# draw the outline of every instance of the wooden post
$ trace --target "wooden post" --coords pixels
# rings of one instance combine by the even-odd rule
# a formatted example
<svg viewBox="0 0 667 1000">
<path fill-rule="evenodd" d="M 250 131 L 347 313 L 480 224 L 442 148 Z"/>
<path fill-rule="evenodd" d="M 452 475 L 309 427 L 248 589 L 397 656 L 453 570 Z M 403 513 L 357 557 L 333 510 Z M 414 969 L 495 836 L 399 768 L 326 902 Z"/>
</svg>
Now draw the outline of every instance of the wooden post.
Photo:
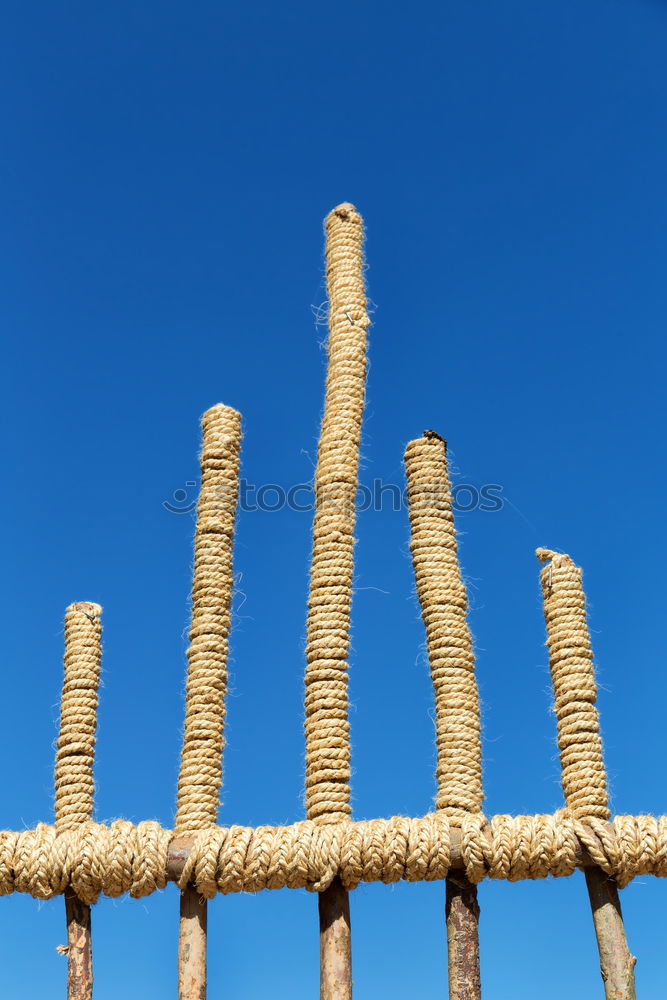
<svg viewBox="0 0 667 1000">
<path fill-rule="evenodd" d="M 339 878 L 335 878 L 330 887 L 319 894 L 320 948 L 320 1000 L 352 1000 L 351 937 L 349 894 L 343 887 Z"/>
<path fill-rule="evenodd" d="M 585 875 L 591 906 L 600 959 L 600 966 L 604 987 L 606 1000 L 636 1000 L 634 973 L 636 958 L 630 954 L 625 933 L 618 890 L 615 879 L 608 876 L 598 866 L 585 869 Z"/>
<path fill-rule="evenodd" d="M 202 418 L 201 486 L 197 511 L 192 592 L 192 615 L 189 637 L 185 724 L 179 776 L 175 832 L 182 836 L 215 825 L 218 815 L 224 741 L 225 700 L 233 583 L 233 536 L 237 502 L 241 436 L 241 418 L 238 412 L 219 403 L 207 411 Z M 206 961 L 207 905 L 194 886 L 186 886 L 181 892 L 178 961 L 178 1000 L 206 1000 Z"/>
<path fill-rule="evenodd" d="M 554 689 L 563 788 L 568 809 L 581 821 L 593 818 L 604 821 L 609 819 L 607 784 L 596 703 L 597 691 L 593 667 L 593 655 L 586 613 L 586 603 L 581 571 L 568 555 L 538 548 L 537 557 L 544 565 L 540 574 L 543 593 L 550 667 Z M 616 883 L 598 867 L 586 870 L 586 880 L 598 945 L 601 971 L 607 1000 L 635 1000 L 634 959 L 628 948 Z"/>
<path fill-rule="evenodd" d="M 418 596 L 426 632 L 429 661 L 435 696 L 438 788 L 436 806 L 453 818 L 480 813 L 483 806 L 479 701 L 474 669 L 474 656 L 471 636 L 467 623 L 467 596 L 459 564 L 445 441 L 436 431 L 426 430 L 421 437 L 408 444 L 405 454 L 411 536 L 410 544 Z M 479 1000 L 481 993 L 479 966 L 478 911 L 477 888 L 461 873 L 446 878 L 446 918 L 448 945 L 449 1000 Z"/>
<path fill-rule="evenodd" d="M 178 1000 L 206 1000 L 207 976 L 206 963 L 207 921 L 207 904 L 193 885 L 181 891 L 178 954 Z"/>
<path fill-rule="evenodd" d="M 72 889 L 68 888 L 65 892 L 65 899 L 68 948 L 67 946 L 68 965 L 67 1000 L 91 1000 L 93 987 L 92 954 L 91 907 L 81 902 Z"/>
<path fill-rule="evenodd" d="M 355 505 L 365 390 L 368 317 L 363 271 L 363 222 L 355 207 L 344 202 L 326 216 L 326 274 L 329 309 L 328 365 L 324 407 L 315 477 L 315 507 L 307 625 L 305 689 L 306 817 L 319 823 L 340 823 L 350 817 L 350 752 L 348 710 L 348 662 L 354 555 Z M 338 883 L 320 895 L 321 999 L 326 1000 L 349 1000 L 352 991 L 350 949 L 349 901 L 347 891 Z"/>
<path fill-rule="evenodd" d="M 446 923 L 447 929 L 449 994 L 450 1000 L 477 1000 L 481 995 L 479 937 L 478 933 L 479 909 L 476 886 L 470 882 L 464 873 L 458 872 L 446 878 Z"/>
</svg>

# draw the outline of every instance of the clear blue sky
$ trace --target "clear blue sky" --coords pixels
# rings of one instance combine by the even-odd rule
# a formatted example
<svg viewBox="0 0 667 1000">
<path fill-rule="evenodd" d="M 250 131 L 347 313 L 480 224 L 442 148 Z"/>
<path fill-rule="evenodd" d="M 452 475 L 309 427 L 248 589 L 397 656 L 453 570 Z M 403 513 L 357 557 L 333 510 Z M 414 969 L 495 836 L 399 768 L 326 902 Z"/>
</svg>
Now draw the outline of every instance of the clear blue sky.
<svg viewBox="0 0 667 1000">
<path fill-rule="evenodd" d="M 4 764 L 0 825 L 17 829 L 52 817 L 52 763 L 61 676 L 63 610 L 76 599 L 104 605 L 105 653 L 97 770 L 97 817 L 173 820 L 183 702 L 193 520 L 162 505 L 198 475 L 199 415 L 217 400 L 236 406 L 244 415 L 243 473 L 250 481 L 291 484 L 311 478 L 323 397 L 324 357 L 311 307 L 324 301 L 321 219 L 339 201 L 353 200 L 367 220 L 368 290 L 375 305 L 362 475 L 402 484 L 403 445 L 429 426 L 448 437 L 457 482 L 502 484 L 504 509 L 458 516 L 484 712 L 485 781 L 488 813 L 553 811 L 561 800 L 535 546 L 568 550 L 585 569 L 601 690 L 600 706 L 615 811 L 667 811 L 664 770 L 666 540 L 664 443 L 667 210 L 667 7 L 658 0 L 533 0 L 332 4 L 38 3 L 5 6 L 1 46 L 2 329 L 4 710 L 0 742 Z M 238 524 L 236 595 L 222 823 L 289 823 L 303 816 L 302 674 L 311 516 L 287 510 L 243 513 Z M 434 761 L 431 692 L 407 546 L 407 515 L 387 510 L 360 515 L 351 673 L 355 816 L 422 814 L 432 805 Z M 583 876 L 568 880 L 480 887 L 485 995 L 496 1000 L 552 999 L 601 995 L 597 959 Z M 310 999 L 317 994 L 317 901 L 304 891 L 218 898 L 210 907 L 210 997 Z M 354 975 L 358 1000 L 445 995 L 444 886 L 364 886 L 353 895 Z M 171 888 L 142 902 L 104 900 L 93 913 L 97 1000 L 151 1000 L 174 995 L 178 896 Z M 63 996 L 66 963 L 54 950 L 65 938 L 63 904 L 15 896 L 0 900 L 3 998 Z M 642 1000 L 663 996 L 667 887 L 646 877 L 623 892 L 623 900 Z"/>
</svg>

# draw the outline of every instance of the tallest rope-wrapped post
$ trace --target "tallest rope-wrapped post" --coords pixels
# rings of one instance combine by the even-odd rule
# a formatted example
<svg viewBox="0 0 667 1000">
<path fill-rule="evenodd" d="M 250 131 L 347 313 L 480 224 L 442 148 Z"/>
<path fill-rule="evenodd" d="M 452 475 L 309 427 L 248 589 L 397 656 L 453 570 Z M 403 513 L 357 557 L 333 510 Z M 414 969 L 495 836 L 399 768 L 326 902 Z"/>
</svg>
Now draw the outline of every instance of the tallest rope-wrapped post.
<svg viewBox="0 0 667 1000">
<path fill-rule="evenodd" d="M 307 621 L 305 723 L 306 747 L 306 806 L 308 819 L 327 822 L 343 821 L 350 813 L 350 746 L 349 742 L 347 662 L 350 637 L 350 612 L 352 595 L 355 506 L 365 389 L 368 317 L 363 275 L 363 223 L 360 215 L 350 204 L 341 204 L 326 219 L 326 275 L 329 306 L 328 366 L 324 409 L 315 479 L 315 512 L 313 528 L 313 547 Z"/>
<path fill-rule="evenodd" d="M 365 390 L 368 317 L 363 274 L 363 221 L 353 205 L 341 204 L 325 219 L 329 335 L 327 344 L 328 364 L 324 408 L 315 478 L 315 508 L 310 586 L 308 605 L 305 684 L 306 804 L 307 818 L 319 823 L 343 822 L 350 816 L 350 751 L 348 709 L 348 662 L 354 555 L 355 506 Z M 349 898 L 338 878 L 319 895 L 320 933 L 320 1000 L 349 1000 L 352 991 Z"/>
</svg>

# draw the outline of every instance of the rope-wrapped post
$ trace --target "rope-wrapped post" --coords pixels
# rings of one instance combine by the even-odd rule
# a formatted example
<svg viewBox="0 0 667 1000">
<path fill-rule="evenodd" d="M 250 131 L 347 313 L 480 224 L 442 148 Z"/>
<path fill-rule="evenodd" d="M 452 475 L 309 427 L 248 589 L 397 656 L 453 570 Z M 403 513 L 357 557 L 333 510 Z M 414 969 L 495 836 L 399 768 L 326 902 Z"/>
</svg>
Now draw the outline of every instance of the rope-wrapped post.
<svg viewBox="0 0 667 1000">
<path fill-rule="evenodd" d="M 365 390 L 368 317 L 363 274 L 363 222 L 353 205 L 341 204 L 326 219 L 326 275 L 329 306 L 328 366 L 323 417 L 315 478 L 315 508 L 307 628 L 305 689 L 306 789 L 306 816 L 320 823 L 338 823 L 350 817 L 350 751 L 348 709 L 348 660 L 352 590 L 356 492 Z M 321 997 L 325 1000 L 348 1000 L 351 996 L 351 943 L 347 892 L 336 882 L 319 896 L 321 948 Z"/>
<path fill-rule="evenodd" d="M 79 602 L 68 607 L 65 617 L 64 681 L 61 699 L 60 721 L 55 764 L 55 825 L 57 833 L 69 832 L 91 820 L 93 815 L 94 785 L 93 772 L 97 722 L 98 693 L 101 663 L 101 607 L 95 603 Z M 90 905 L 79 898 L 69 885 L 65 891 L 65 900 L 68 942 L 68 1000 L 91 1000 L 93 985 L 91 918 Z"/>
<path fill-rule="evenodd" d="M 567 808 L 577 822 L 588 825 L 597 833 L 610 818 L 606 776 L 596 703 L 597 692 L 581 571 L 568 555 L 538 548 L 537 557 L 544 565 L 540 573 L 543 595 L 550 668 L 554 692 L 563 790 Z M 616 880 L 597 867 L 586 868 L 585 875 L 593 916 L 606 1000 L 635 1000 L 634 959 L 628 948 Z"/>
<path fill-rule="evenodd" d="M 480 815 L 483 801 L 481 758 L 479 700 L 475 675 L 472 641 L 467 622 L 467 597 L 459 565 L 445 442 L 436 432 L 426 430 L 422 437 L 409 443 L 405 453 L 411 538 L 410 545 L 421 612 L 425 628 L 435 703 L 437 757 L 437 788 L 436 807 L 457 823 L 465 822 L 467 816 Z M 481 996 L 478 929 L 479 911 L 476 886 L 464 871 L 446 878 L 446 913 L 448 952 L 449 995 L 452 1000 L 476 1000 Z"/>
<path fill-rule="evenodd" d="M 222 774 L 227 666 L 233 585 L 233 541 L 237 502 L 241 436 L 241 418 L 238 412 L 220 403 L 208 410 L 202 418 L 201 488 L 198 502 L 194 549 L 194 572 L 192 592 L 192 614 L 189 638 L 184 735 L 179 776 L 175 836 L 191 836 L 217 823 Z M 206 1000 L 206 954 L 207 904 L 195 887 L 186 883 L 181 888 L 178 976 L 179 1000 Z"/>
</svg>

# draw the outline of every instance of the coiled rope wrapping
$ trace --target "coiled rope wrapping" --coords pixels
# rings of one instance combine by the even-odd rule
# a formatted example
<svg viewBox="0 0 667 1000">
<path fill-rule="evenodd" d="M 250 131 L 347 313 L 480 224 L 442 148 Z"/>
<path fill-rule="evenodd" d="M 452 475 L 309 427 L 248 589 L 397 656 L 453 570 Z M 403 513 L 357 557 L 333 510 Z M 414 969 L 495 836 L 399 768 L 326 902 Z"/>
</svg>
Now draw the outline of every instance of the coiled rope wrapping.
<svg viewBox="0 0 667 1000">
<path fill-rule="evenodd" d="M 597 691 L 593 666 L 593 656 L 586 616 L 586 602 L 582 582 L 582 573 L 569 556 L 538 548 L 537 555 L 541 562 L 549 562 L 541 570 L 540 577 L 543 593 L 550 667 L 554 690 L 563 790 L 567 807 L 574 817 L 586 822 L 607 821 L 609 815 L 606 775 L 596 705 Z"/>
<path fill-rule="evenodd" d="M 93 813 L 94 783 L 93 769 L 96 738 L 98 697 L 101 659 L 101 607 L 94 603 L 80 602 L 67 607 L 65 618 L 64 680 L 61 699 L 60 723 L 55 766 L 55 824 L 58 832 L 69 831 L 90 820 Z"/>
<path fill-rule="evenodd" d="M 325 889 L 337 874 L 347 890 L 363 882 L 444 880 L 451 868 L 451 842 L 454 825 L 442 810 L 420 818 L 400 817 L 334 824 L 305 821 L 286 827 L 215 827 L 196 834 L 178 883 L 184 885 L 193 880 L 201 895 L 286 888 Z M 583 843 L 594 863 L 623 883 L 640 874 L 667 877 L 667 816 L 616 816 L 612 825 L 596 822 L 595 833 L 566 810 L 552 815 L 522 816 L 494 816 L 488 823 L 481 814 L 467 814 L 459 825 L 460 851 L 467 876 L 476 882 L 485 877 L 513 881 L 572 875 Z M 83 902 L 94 902 L 100 892 L 115 897 L 127 892 L 138 898 L 166 885 L 171 832 L 150 821 L 135 825 L 121 819 L 106 827 L 89 821 L 60 834 L 46 823 L 25 832 L 0 831 L 0 896 L 17 890 L 44 900 L 63 892 L 70 883 Z"/>
<path fill-rule="evenodd" d="M 436 708 L 437 777 L 438 785 L 436 807 L 451 818 L 460 820 L 467 813 L 480 814 L 483 799 L 482 782 L 479 699 L 474 670 L 474 657 L 467 619 L 467 594 L 461 579 L 444 440 L 433 432 L 425 432 L 424 436 L 409 443 L 405 452 L 411 537 L 410 543 L 418 597 L 425 627 Z"/>
<path fill-rule="evenodd" d="M 347 676 L 353 572 L 355 501 L 365 386 L 367 329 L 369 325 L 363 279 L 363 221 L 352 205 L 344 204 L 333 210 L 326 219 L 326 270 L 329 310 L 328 367 L 323 415 L 315 480 L 315 510 L 307 624 L 305 696 L 306 778 L 306 806 L 308 818 L 334 823 L 350 815 L 350 759 Z"/>
<path fill-rule="evenodd" d="M 180 836 L 215 825 L 218 814 L 222 772 L 227 665 L 233 584 L 233 539 L 237 500 L 241 435 L 241 416 L 235 409 L 219 404 L 206 411 L 202 419 L 201 486 L 197 511 L 191 621 L 184 735 L 179 777 L 175 830 Z"/>
</svg>

